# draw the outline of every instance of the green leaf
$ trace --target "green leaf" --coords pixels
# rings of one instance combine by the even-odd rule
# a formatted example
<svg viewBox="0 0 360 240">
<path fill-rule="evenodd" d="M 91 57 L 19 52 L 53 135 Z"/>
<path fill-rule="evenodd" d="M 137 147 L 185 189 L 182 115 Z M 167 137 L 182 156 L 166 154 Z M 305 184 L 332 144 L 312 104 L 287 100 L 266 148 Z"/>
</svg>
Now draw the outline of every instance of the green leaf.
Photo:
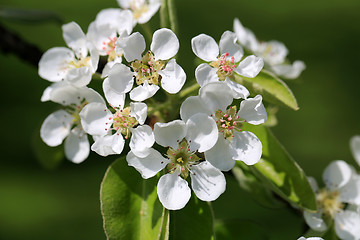
<svg viewBox="0 0 360 240">
<path fill-rule="evenodd" d="M 108 169 L 105 174 L 101 187 L 100 197 L 101 201 L 101 209 L 103 217 L 105 233 L 110 240 L 124 239 L 131 240 L 152 240 L 156 239 L 159 240 L 168 239 L 169 221 L 169 211 L 164 208 L 157 198 L 156 185 L 159 177 L 154 177 L 150 179 L 142 179 L 139 173 L 133 168 L 128 166 L 124 156 L 115 161 Z"/>
<path fill-rule="evenodd" d="M 316 211 L 316 197 L 304 172 L 296 162 L 292 158 L 267 127 L 261 125 L 259 126 L 254 126 L 250 124 L 246 124 L 243 129 L 254 133 L 261 140 L 263 147 L 263 151 L 261 159 L 258 163 L 250 167 L 254 174 L 261 179 L 275 192 L 288 201 L 302 208 L 312 211 Z"/>
<path fill-rule="evenodd" d="M 187 240 L 191 239 L 202 240 L 207 240 L 214 239 L 213 215 L 210 203 L 205 202 L 198 199 L 193 194 L 190 200 L 184 208 L 180 210 L 170 212 L 170 240 Z"/>
<path fill-rule="evenodd" d="M 273 104 L 285 106 L 290 108 L 294 110 L 298 110 L 299 108 L 296 99 L 293 94 L 289 87 L 280 79 L 271 73 L 263 69 L 255 78 L 250 78 L 244 77 L 234 74 L 234 78 L 233 80 L 243 85 L 253 94 L 260 94 L 263 96 L 264 100 L 268 102 Z"/>
<path fill-rule="evenodd" d="M 32 148 L 36 157 L 36 158 L 40 164 L 40 165 L 46 169 L 51 170 L 55 169 L 61 164 L 64 159 L 64 152 L 63 145 L 62 145 L 55 147 L 51 147 L 45 144 L 42 140 L 40 136 L 40 127 L 33 132 L 32 139 Z"/>
<path fill-rule="evenodd" d="M 64 22 L 62 18 L 55 13 L 50 11 L 41 10 L 33 9 L 27 9 L 5 8 L 1 8 L 0 11 L 0 18 L 2 18 L 8 20 L 13 20 L 25 22 L 27 23 L 32 22 L 44 22 L 53 21 L 58 23 L 59 24 L 63 24 Z"/>
<path fill-rule="evenodd" d="M 239 162 L 238 165 L 233 168 L 232 171 L 241 188 L 245 190 L 253 199 L 261 205 L 265 207 L 274 209 L 275 208 L 285 207 L 281 202 L 274 198 L 273 194 L 269 188 L 266 188 L 260 180 L 256 178 L 250 169 L 245 163 Z"/>
<path fill-rule="evenodd" d="M 216 240 L 240 239 L 244 239 L 259 240 L 268 239 L 264 231 L 259 225 L 253 222 L 249 221 L 242 220 L 236 219 L 230 219 L 226 220 L 216 221 L 215 227 L 216 235 Z"/>
</svg>

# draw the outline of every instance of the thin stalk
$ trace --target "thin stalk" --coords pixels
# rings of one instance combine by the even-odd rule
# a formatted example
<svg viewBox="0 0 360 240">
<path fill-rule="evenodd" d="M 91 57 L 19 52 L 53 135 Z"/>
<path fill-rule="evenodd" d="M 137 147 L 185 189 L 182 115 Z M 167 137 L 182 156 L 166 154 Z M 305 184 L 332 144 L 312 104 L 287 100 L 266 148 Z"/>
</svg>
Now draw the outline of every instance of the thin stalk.
<svg viewBox="0 0 360 240">
<path fill-rule="evenodd" d="M 170 27 L 169 16 L 168 5 L 167 0 L 162 0 L 160 11 L 160 27 L 163 28 L 168 28 Z"/>
<path fill-rule="evenodd" d="M 193 92 L 199 89 L 200 87 L 200 86 L 196 81 L 196 83 L 184 89 L 179 92 L 179 97 L 182 98 L 186 97 Z"/>
<path fill-rule="evenodd" d="M 146 24 L 141 24 L 141 28 L 142 27 L 144 31 L 148 42 L 151 42 L 152 38 L 152 31 L 148 23 L 144 23 Z"/>
<path fill-rule="evenodd" d="M 168 11 L 170 23 L 170 27 L 173 32 L 177 35 L 178 35 L 178 24 L 176 11 L 175 0 L 167 0 L 168 7 Z"/>
</svg>

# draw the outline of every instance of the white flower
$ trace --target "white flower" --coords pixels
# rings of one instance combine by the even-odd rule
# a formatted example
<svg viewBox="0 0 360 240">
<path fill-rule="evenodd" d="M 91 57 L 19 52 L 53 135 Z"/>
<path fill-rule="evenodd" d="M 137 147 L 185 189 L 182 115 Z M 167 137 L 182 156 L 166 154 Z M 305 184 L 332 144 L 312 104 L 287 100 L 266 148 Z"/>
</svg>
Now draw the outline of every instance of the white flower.
<svg viewBox="0 0 360 240">
<path fill-rule="evenodd" d="M 359 240 L 360 238 L 360 214 L 357 212 L 347 210 L 343 211 L 342 211 L 335 214 L 335 230 L 337 234 L 340 239 L 349 240 Z"/>
<path fill-rule="evenodd" d="M 79 87 L 86 86 L 91 80 L 93 73 L 95 73 L 99 59 L 99 54 L 95 48 L 87 39 L 85 35 L 79 26 L 76 22 L 71 22 L 62 26 L 64 40 L 71 49 L 63 47 L 57 47 L 49 49 L 44 53 L 39 62 L 39 75 L 43 78 L 52 82 L 58 82 L 63 80 L 75 86 Z"/>
<path fill-rule="evenodd" d="M 98 93 L 88 87 L 77 88 L 71 85 L 54 83 L 52 87 L 47 88 L 44 93 L 42 99 L 49 100 L 61 104 L 66 108 L 63 110 L 59 110 L 51 114 L 46 118 L 41 127 L 40 134 L 43 141 L 50 146 L 59 146 L 65 138 L 65 154 L 68 159 L 75 163 L 79 163 L 83 161 L 88 157 L 90 149 L 90 145 L 86 134 L 83 130 L 80 120 L 79 113 L 86 104 L 93 102 L 104 104 L 104 101 Z"/>
<path fill-rule="evenodd" d="M 201 34 L 193 38 L 191 42 L 192 44 L 192 49 L 196 56 L 207 62 L 211 62 L 208 64 L 204 63 L 199 65 L 195 72 L 196 79 L 201 87 L 210 82 L 221 81 L 225 81 L 234 92 L 236 98 L 246 98 L 250 93 L 241 85 L 231 80 L 234 72 L 245 77 L 254 78 L 260 71 L 263 67 L 263 60 L 260 58 L 253 55 L 247 57 L 240 62 L 240 61 L 243 56 L 243 51 L 241 46 L 237 42 L 236 36 L 233 32 L 227 31 L 222 34 L 219 44 L 219 46 L 213 38 L 205 34 Z"/>
<path fill-rule="evenodd" d="M 94 137 L 95 142 L 90 148 L 101 156 L 106 156 L 112 154 L 119 154 L 122 152 L 125 142 L 124 138 L 127 139 L 131 136 L 131 133 L 137 125 L 143 125 L 147 116 L 147 105 L 144 103 L 130 103 L 130 107 L 124 108 L 125 94 L 120 95 L 116 93 L 113 93 L 105 80 L 103 86 L 106 97 L 113 111 L 109 110 L 104 103 L 93 103 L 86 105 L 80 113 L 81 121 L 83 127 L 86 132 Z M 135 131 L 140 131 L 140 129 L 146 132 L 148 131 L 150 127 L 141 126 Z M 133 145 L 135 152 L 137 149 L 137 144 Z"/>
<path fill-rule="evenodd" d="M 169 29 L 164 28 L 155 31 L 149 51 L 142 57 L 141 56 L 145 49 L 145 41 L 143 36 L 139 32 L 134 33 L 127 37 L 118 40 L 117 45 L 123 50 L 125 59 L 131 64 L 131 69 L 122 64 L 117 64 L 113 66 L 108 76 L 110 86 L 118 93 L 127 93 L 132 89 L 135 77 L 137 86 L 130 93 L 130 98 L 135 101 L 143 101 L 153 96 L 159 89 L 159 84 L 166 91 L 172 94 L 177 93 L 181 89 L 184 84 L 186 79 L 186 75 L 183 69 L 177 64 L 175 59 L 168 60 L 177 54 L 179 47 L 179 42 L 175 34 Z"/>
<path fill-rule="evenodd" d="M 131 10 L 132 14 L 135 24 L 138 23 L 143 24 L 149 21 L 153 15 L 157 12 L 161 5 L 161 0 L 117 0 L 117 1 L 121 8 Z"/>
<path fill-rule="evenodd" d="M 265 108 L 262 103 L 262 97 L 259 95 L 253 98 L 244 99 L 241 103 L 238 112 L 235 106 L 228 106 L 233 102 L 233 97 L 231 93 L 231 89 L 224 82 L 212 82 L 200 88 L 198 96 L 193 96 L 186 99 L 181 106 L 180 113 L 182 119 L 186 120 L 193 115 L 197 113 L 206 113 L 216 123 L 218 131 L 218 135 L 216 144 L 205 152 L 206 159 L 214 166 L 223 171 L 229 171 L 234 165 L 236 160 L 242 161 L 249 165 L 253 165 L 260 160 L 262 153 L 262 145 L 260 140 L 252 132 L 244 131 L 241 129 L 245 122 L 255 125 L 263 123 L 267 120 L 267 114 Z"/>
<path fill-rule="evenodd" d="M 148 148 L 148 153 L 138 157 L 135 152 L 130 151 L 127 156 L 128 165 L 135 167 L 145 179 L 155 176 L 158 172 L 167 167 L 168 173 L 161 177 L 157 185 L 157 191 L 159 199 L 165 208 L 175 210 L 183 208 L 189 200 L 191 196 L 191 192 L 186 179 L 190 174 L 192 188 L 198 198 L 204 201 L 212 201 L 216 199 L 225 191 L 226 183 L 224 175 L 199 155 L 199 153 L 206 151 L 215 144 L 217 136 L 217 128 L 215 123 L 211 118 L 204 114 L 197 114 L 185 121 L 177 120 L 167 123 L 155 123 L 154 132 L 155 141 L 160 145 L 168 148 L 165 158 L 157 151 L 152 148 Z"/>
<path fill-rule="evenodd" d="M 360 136 L 353 136 L 350 140 L 350 146 L 352 154 L 354 158 L 360 167 Z"/>
<path fill-rule="evenodd" d="M 306 67 L 304 62 L 298 60 L 291 64 L 287 63 L 288 50 L 283 43 L 274 40 L 266 42 L 259 42 L 253 32 L 242 25 L 238 19 L 234 19 L 234 31 L 240 44 L 255 55 L 263 58 L 265 63 L 265 67 L 272 71 L 277 75 L 289 79 L 293 79 L 297 78 Z"/>
<path fill-rule="evenodd" d="M 114 64 L 122 62 L 122 57 L 123 53 L 121 48 L 116 48 L 116 41 L 120 38 L 128 36 L 132 31 L 134 25 L 131 11 L 127 10 L 113 9 L 104 9 L 99 12 L 96 17 L 95 21 L 90 24 L 87 34 L 88 39 L 92 42 L 98 51 L 101 56 L 108 56 L 107 62 L 108 61 L 104 68 L 102 73 L 102 77 L 106 77 L 109 71 Z"/>
<path fill-rule="evenodd" d="M 323 178 L 326 188 L 319 190 L 315 180 L 313 178 L 309 178 L 312 187 L 316 194 L 318 206 L 318 211 L 314 213 L 304 211 L 305 222 L 313 229 L 317 231 L 325 231 L 328 227 L 324 219 L 334 219 L 336 231 L 338 236 L 343 239 L 355 239 L 353 238 L 343 238 L 344 234 L 348 234 L 350 230 L 354 233 L 360 232 L 360 223 L 356 227 L 352 226 L 354 222 L 359 221 L 355 215 L 359 215 L 359 213 L 354 212 L 345 207 L 349 204 L 360 205 L 360 178 L 354 178 L 354 173 L 352 168 L 345 162 L 341 160 L 331 162 L 324 171 Z"/>
<path fill-rule="evenodd" d="M 296 240 L 325 240 L 323 238 L 319 237 L 310 237 L 308 238 L 302 237 L 301 237 Z"/>
</svg>

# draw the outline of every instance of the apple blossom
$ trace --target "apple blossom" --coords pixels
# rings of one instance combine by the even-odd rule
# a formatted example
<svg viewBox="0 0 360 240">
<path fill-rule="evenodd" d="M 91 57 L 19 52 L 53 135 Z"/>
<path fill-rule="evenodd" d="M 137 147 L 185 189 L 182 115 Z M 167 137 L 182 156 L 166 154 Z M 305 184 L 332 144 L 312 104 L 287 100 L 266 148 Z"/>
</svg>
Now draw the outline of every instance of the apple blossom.
<svg viewBox="0 0 360 240">
<path fill-rule="evenodd" d="M 134 20 L 135 24 L 138 23 L 143 24 L 149 21 L 154 14 L 158 11 L 161 5 L 161 0 L 117 0 L 117 1 L 121 8 L 131 10 L 132 16 Z"/>
</svg>

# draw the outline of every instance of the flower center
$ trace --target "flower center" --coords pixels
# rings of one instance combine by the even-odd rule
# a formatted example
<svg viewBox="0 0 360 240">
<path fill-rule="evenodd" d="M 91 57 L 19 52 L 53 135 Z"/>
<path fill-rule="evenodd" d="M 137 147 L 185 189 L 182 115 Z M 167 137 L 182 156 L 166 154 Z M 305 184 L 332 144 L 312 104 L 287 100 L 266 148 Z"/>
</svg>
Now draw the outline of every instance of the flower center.
<svg viewBox="0 0 360 240">
<path fill-rule="evenodd" d="M 184 138 L 182 141 L 178 142 L 178 148 L 174 149 L 170 147 L 169 148 L 167 152 L 167 157 L 169 158 L 170 162 L 171 163 L 168 163 L 167 167 L 170 173 L 174 173 L 177 168 L 180 172 L 180 174 L 185 180 L 188 176 L 190 171 L 191 166 L 195 164 L 201 160 L 195 153 L 190 151 L 190 148 L 187 140 Z"/>
<path fill-rule="evenodd" d="M 224 137 L 230 141 L 232 140 L 233 136 L 233 132 L 234 130 L 239 131 L 241 131 L 241 127 L 242 127 L 245 120 L 240 120 L 238 115 L 237 117 L 237 115 L 236 106 L 231 106 L 225 111 L 227 112 L 224 112 L 220 110 L 216 111 L 215 116 L 215 118 L 219 133 L 222 133 Z"/>
<path fill-rule="evenodd" d="M 339 198 L 339 194 L 336 190 L 332 192 L 325 189 L 322 189 L 317 196 L 317 201 L 321 209 L 322 207 L 324 214 L 329 216 L 334 217 L 334 215 L 335 213 L 340 211 L 344 206 L 340 201 Z"/>
<path fill-rule="evenodd" d="M 233 55 L 229 60 L 229 53 L 226 53 L 224 54 L 217 59 L 219 60 L 210 63 L 210 67 L 211 66 L 217 69 L 217 74 L 219 78 L 219 80 L 224 81 L 225 79 L 233 74 L 233 69 L 236 68 L 235 59 Z"/>
<path fill-rule="evenodd" d="M 149 8 L 148 3 L 145 1 L 133 0 L 130 4 L 130 9 L 131 9 L 133 13 L 133 16 L 137 21 L 144 13 L 148 12 Z"/>
<path fill-rule="evenodd" d="M 84 97 L 80 102 L 80 104 L 76 104 L 74 103 L 67 105 L 65 109 L 68 113 L 72 115 L 73 118 L 72 123 L 73 121 L 73 126 L 81 126 L 81 120 L 79 114 L 84 107 L 89 103 Z M 80 97 L 77 98 L 80 100 Z"/>
<path fill-rule="evenodd" d="M 117 110 L 113 115 L 112 118 L 113 120 L 112 127 L 113 130 L 117 131 L 117 134 L 119 134 L 119 132 L 125 136 L 125 139 L 128 139 L 130 137 L 131 133 L 130 129 L 137 125 L 138 123 L 135 117 L 132 117 L 130 114 L 130 107 L 128 107 L 126 108 Z M 111 119 L 111 118 L 109 119 L 110 121 Z"/>
<path fill-rule="evenodd" d="M 69 67 L 74 68 L 79 68 L 87 66 L 91 65 L 90 64 L 91 57 L 90 56 L 88 57 L 77 59 L 75 59 L 73 60 L 68 63 Z"/>
<path fill-rule="evenodd" d="M 161 76 L 159 75 L 159 71 L 163 69 L 165 64 L 165 62 L 160 60 L 155 61 L 154 54 L 150 51 L 148 51 L 143 57 L 141 61 L 137 60 L 132 62 L 131 66 L 135 72 L 137 86 L 145 82 L 146 80 L 149 84 L 153 84 L 158 85 L 160 80 L 161 80 Z"/>
<path fill-rule="evenodd" d="M 110 38 L 109 36 L 109 41 L 105 41 L 102 43 L 103 45 L 102 49 L 105 51 L 108 56 L 108 62 L 115 60 L 115 58 L 119 56 L 120 55 L 116 54 L 115 49 L 116 45 L 117 37 Z"/>
</svg>

